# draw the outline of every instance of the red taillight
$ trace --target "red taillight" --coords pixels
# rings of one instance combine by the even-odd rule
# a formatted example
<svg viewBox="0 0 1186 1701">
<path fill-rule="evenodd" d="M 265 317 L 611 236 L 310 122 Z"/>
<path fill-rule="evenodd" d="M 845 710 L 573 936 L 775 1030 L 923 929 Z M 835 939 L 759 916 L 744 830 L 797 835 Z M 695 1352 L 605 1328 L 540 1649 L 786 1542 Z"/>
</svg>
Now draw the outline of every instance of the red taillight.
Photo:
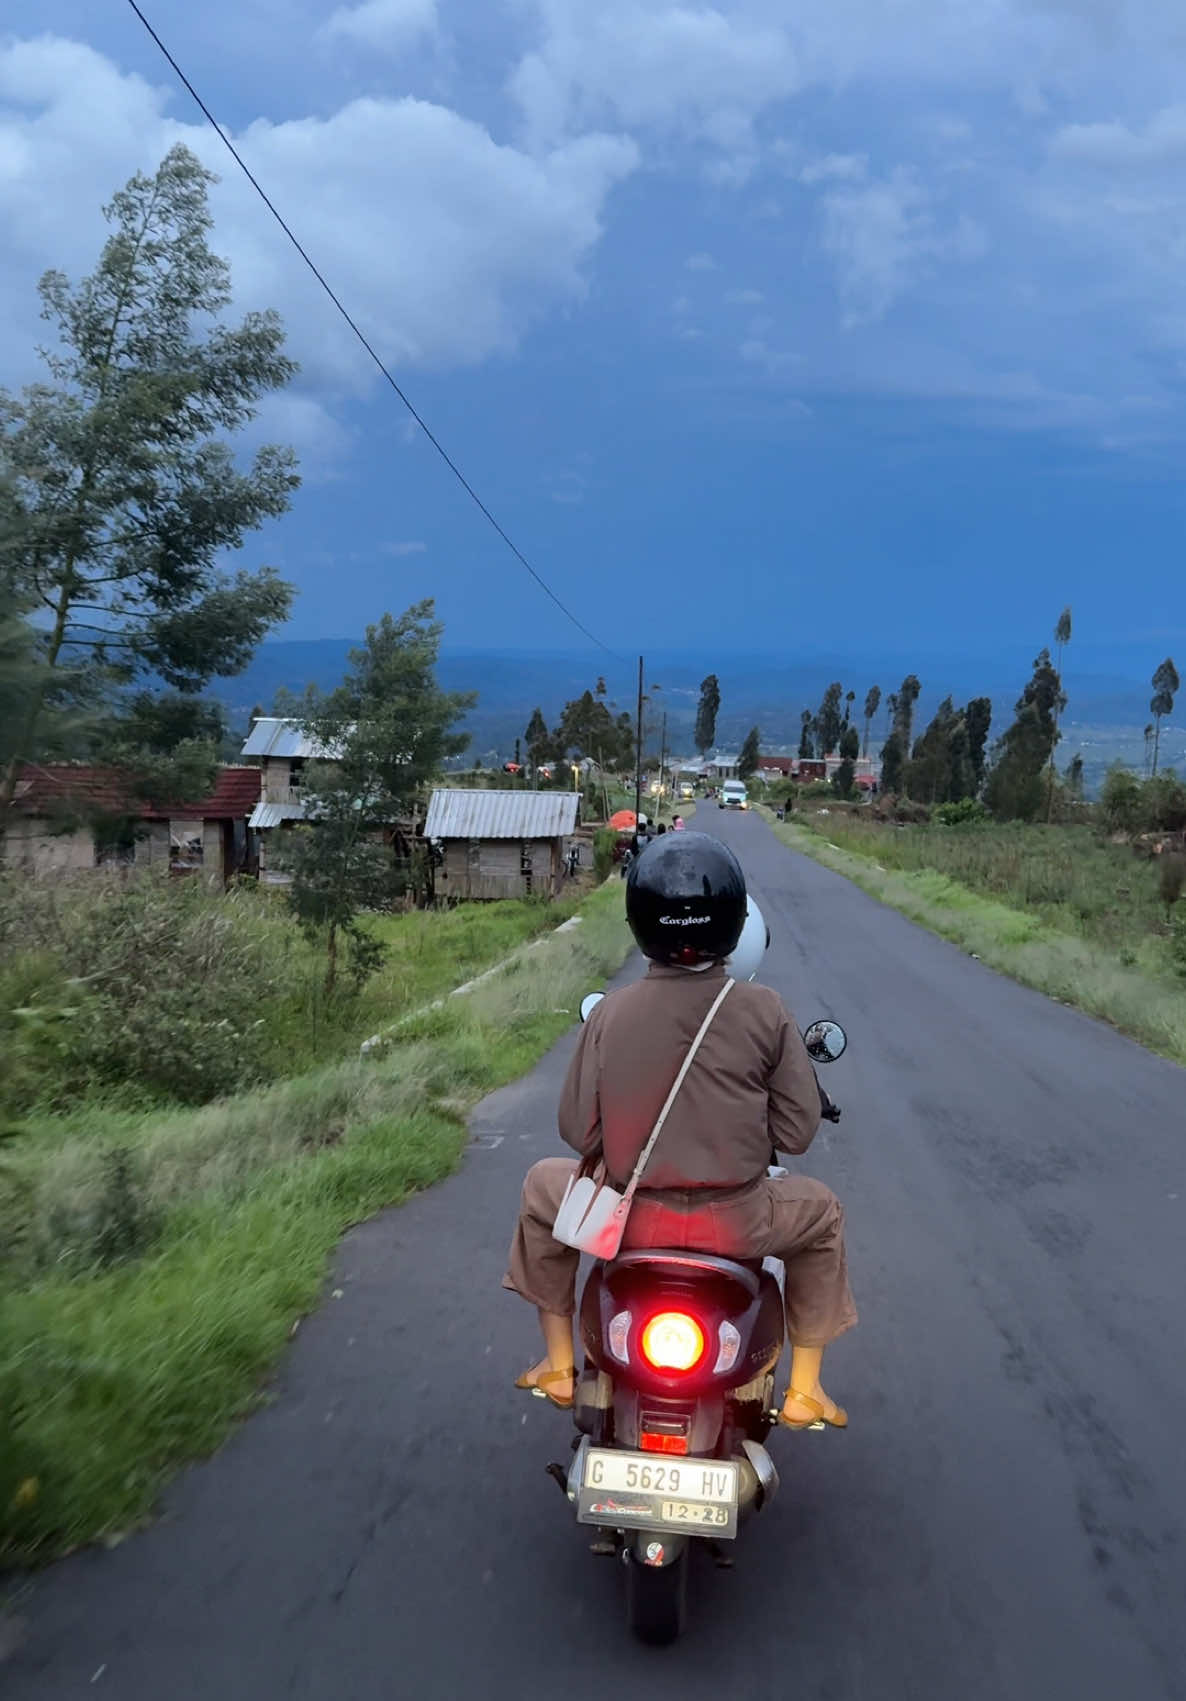
<svg viewBox="0 0 1186 1701">
<path fill-rule="evenodd" d="M 640 1434 L 639 1444 L 642 1451 L 672 1455 L 687 1455 L 689 1446 L 688 1437 L 684 1435 L 661 1433 L 642 1430 Z"/>
<path fill-rule="evenodd" d="M 642 1329 L 640 1345 L 644 1356 L 652 1368 L 685 1372 L 695 1368 L 705 1353 L 705 1338 L 703 1330 L 695 1318 L 684 1312 L 669 1311 L 655 1314 Z"/>
</svg>

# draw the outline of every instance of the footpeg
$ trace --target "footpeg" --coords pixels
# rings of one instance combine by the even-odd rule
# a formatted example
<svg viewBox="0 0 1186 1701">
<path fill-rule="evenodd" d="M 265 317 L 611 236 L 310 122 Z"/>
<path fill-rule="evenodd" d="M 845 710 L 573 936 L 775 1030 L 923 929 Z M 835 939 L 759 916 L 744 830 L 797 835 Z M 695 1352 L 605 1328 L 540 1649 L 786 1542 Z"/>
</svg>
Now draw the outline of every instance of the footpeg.
<svg viewBox="0 0 1186 1701">
<path fill-rule="evenodd" d="M 557 1484 L 562 1494 L 568 1498 L 568 1470 L 560 1463 L 550 1462 L 545 1468 L 546 1472 Z"/>
</svg>

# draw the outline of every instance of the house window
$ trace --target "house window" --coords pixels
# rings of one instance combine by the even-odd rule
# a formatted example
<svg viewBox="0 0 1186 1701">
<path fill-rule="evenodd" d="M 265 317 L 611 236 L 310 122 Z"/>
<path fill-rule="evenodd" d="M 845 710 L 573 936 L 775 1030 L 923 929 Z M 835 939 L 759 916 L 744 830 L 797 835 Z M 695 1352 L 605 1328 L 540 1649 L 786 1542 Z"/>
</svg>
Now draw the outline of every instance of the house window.
<svg viewBox="0 0 1186 1701">
<path fill-rule="evenodd" d="M 302 785 L 305 759 L 300 757 L 291 758 L 289 784 L 294 790 Z"/>
</svg>

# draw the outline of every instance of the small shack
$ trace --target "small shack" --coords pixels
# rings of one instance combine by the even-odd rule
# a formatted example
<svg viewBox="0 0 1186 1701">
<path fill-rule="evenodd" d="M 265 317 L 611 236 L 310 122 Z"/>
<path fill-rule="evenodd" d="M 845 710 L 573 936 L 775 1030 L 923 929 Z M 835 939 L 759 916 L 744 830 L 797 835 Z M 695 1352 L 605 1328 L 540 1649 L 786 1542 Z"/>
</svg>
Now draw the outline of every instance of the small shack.
<svg viewBox="0 0 1186 1701">
<path fill-rule="evenodd" d="M 438 848 L 442 859 L 436 871 L 437 897 L 471 900 L 517 898 L 536 893 L 556 897 L 566 876 L 568 850 L 576 832 L 580 801 L 578 793 L 565 791 L 437 789 L 432 792 L 424 827 L 424 838 Z"/>
</svg>

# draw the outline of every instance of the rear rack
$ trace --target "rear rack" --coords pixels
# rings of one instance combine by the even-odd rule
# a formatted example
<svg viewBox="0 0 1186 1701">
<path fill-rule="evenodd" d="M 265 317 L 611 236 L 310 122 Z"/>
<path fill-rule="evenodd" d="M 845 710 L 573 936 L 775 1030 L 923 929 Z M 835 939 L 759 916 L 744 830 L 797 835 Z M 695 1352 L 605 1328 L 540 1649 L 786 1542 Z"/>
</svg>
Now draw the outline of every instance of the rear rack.
<svg viewBox="0 0 1186 1701">
<path fill-rule="evenodd" d="M 655 1249 L 637 1249 L 619 1254 L 612 1262 L 612 1267 L 660 1264 L 727 1276 L 744 1287 L 751 1296 L 756 1298 L 760 1290 L 760 1277 L 744 1265 L 725 1258 L 682 1251 Z"/>
</svg>

